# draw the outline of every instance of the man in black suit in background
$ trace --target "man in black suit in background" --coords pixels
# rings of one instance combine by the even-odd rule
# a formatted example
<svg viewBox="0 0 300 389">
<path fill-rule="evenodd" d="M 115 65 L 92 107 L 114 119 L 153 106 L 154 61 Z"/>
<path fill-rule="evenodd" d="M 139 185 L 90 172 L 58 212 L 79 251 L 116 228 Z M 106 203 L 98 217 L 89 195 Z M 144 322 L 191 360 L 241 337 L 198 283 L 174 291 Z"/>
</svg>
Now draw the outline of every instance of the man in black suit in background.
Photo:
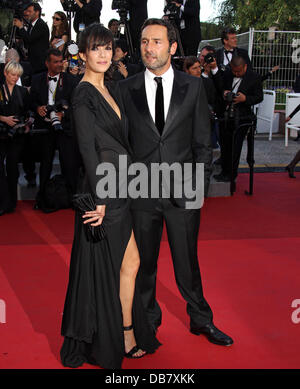
<svg viewBox="0 0 300 389">
<path fill-rule="evenodd" d="M 140 37 L 141 28 L 145 20 L 148 18 L 147 3 L 148 0 L 129 0 L 129 14 L 130 18 L 129 23 L 133 46 L 136 53 L 139 53 L 139 49 Z"/>
<path fill-rule="evenodd" d="M 200 0 L 183 0 L 180 2 L 173 2 L 176 6 L 180 8 L 179 15 L 179 30 L 184 52 L 185 56 L 197 56 L 198 47 L 201 40 L 200 10 Z"/>
<path fill-rule="evenodd" d="M 152 168 L 153 164 L 164 163 L 170 165 L 177 161 L 182 167 L 186 163 L 191 163 L 194 169 L 192 175 L 195 179 L 195 163 L 204 163 L 205 193 L 207 193 L 211 168 L 212 151 L 210 143 L 210 124 L 207 100 L 202 80 L 171 68 L 171 56 L 175 54 L 177 47 L 175 30 L 171 24 L 164 20 L 156 19 L 148 19 L 142 27 L 141 42 L 141 56 L 147 70 L 119 83 L 122 96 L 129 122 L 129 138 L 132 146 L 134 162 L 140 162 Z M 195 335 L 205 334 L 212 343 L 229 346 L 233 343 L 232 339 L 216 328 L 213 323 L 213 314 L 203 295 L 202 286 L 197 254 L 197 244 L 200 219 L 200 204 L 193 209 L 188 209 L 185 194 L 179 198 L 172 195 L 168 198 L 161 196 L 154 198 L 149 192 L 147 197 L 133 200 L 132 208 L 134 231 L 141 259 L 141 263 L 137 281 L 150 324 L 155 332 L 161 323 L 161 310 L 156 299 L 156 286 L 157 264 L 164 220 L 166 224 L 177 285 L 187 304 L 187 311 L 190 317 L 190 330 Z M 161 190 L 162 180 L 159 185 Z"/>
<path fill-rule="evenodd" d="M 23 21 L 18 19 L 14 19 L 13 23 L 18 29 L 18 35 L 22 38 L 26 48 L 28 49 L 28 59 L 31 65 L 33 74 L 36 74 L 46 70 L 45 62 L 46 56 L 47 51 L 49 47 L 49 29 L 47 25 L 41 18 L 41 6 L 37 3 L 30 3 L 25 9 L 24 14 L 26 15 L 26 19 L 31 23 L 27 30 L 24 27 Z"/>
<path fill-rule="evenodd" d="M 216 54 L 216 58 L 218 67 L 222 72 L 229 68 L 229 65 L 233 57 L 237 55 L 243 57 L 248 67 L 248 68 L 252 68 L 251 61 L 246 50 L 242 48 L 237 47 L 237 39 L 236 32 L 234 28 L 227 28 L 222 31 L 221 38 L 222 43 L 223 47 L 217 50 Z"/>
<path fill-rule="evenodd" d="M 35 209 L 47 210 L 47 204 L 45 204 L 44 193 L 46 184 L 50 177 L 51 173 L 55 149 L 58 147 L 61 170 L 70 193 L 70 196 L 76 192 L 78 172 L 80 163 L 77 145 L 72 132 L 70 116 L 70 105 L 72 93 L 76 85 L 76 78 L 66 72 L 62 72 L 63 66 L 63 60 L 62 53 L 57 49 L 49 49 L 47 56 L 46 63 L 48 71 L 34 76 L 32 80 L 32 84 L 30 92 L 32 109 L 36 114 L 35 129 L 47 130 L 46 132 L 32 135 L 32 148 L 39 156 L 41 162 L 40 169 L 40 185 L 39 192 L 37 193 Z M 52 105 L 59 104 L 56 114 L 61 123 L 62 129 L 57 129 L 49 119 L 47 105 Z M 66 107 L 62 110 L 61 105 Z"/>
<path fill-rule="evenodd" d="M 225 71 L 223 78 L 224 97 L 230 92 L 234 92 L 236 96 L 233 100 L 233 104 L 227 102 L 223 115 L 224 121 L 220 122 L 221 160 L 222 172 L 214 176 L 217 181 L 230 182 L 232 176 L 235 181 L 238 173 L 238 168 L 243 142 L 250 126 L 243 126 L 243 124 L 251 122 L 252 106 L 260 103 L 263 99 L 263 91 L 261 77 L 249 68 L 244 57 L 236 56 L 231 59 L 230 68 Z M 233 114 L 231 118 L 229 112 L 231 106 L 233 109 Z"/>
</svg>

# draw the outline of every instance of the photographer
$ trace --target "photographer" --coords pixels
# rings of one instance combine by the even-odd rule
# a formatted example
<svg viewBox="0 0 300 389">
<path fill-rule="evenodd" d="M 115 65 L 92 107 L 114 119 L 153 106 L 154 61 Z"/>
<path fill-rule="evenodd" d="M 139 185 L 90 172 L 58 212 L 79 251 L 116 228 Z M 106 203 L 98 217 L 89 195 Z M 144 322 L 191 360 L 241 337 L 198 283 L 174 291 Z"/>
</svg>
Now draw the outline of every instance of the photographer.
<svg viewBox="0 0 300 389">
<path fill-rule="evenodd" d="M 179 10 L 179 30 L 184 52 L 185 56 L 193 56 L 197 55 L 198 47 L 201 40 L 200 12 L 200 0 L 179 0 L 177 1 L 169 1 L 169 3 L 173 3 Z"/>
<path fill-rule="evenodd" d="M 30 25 L 28 29 L 24 29 L 24 22 L 19 19 L 14 19 L 13 24 L 15 26 L 18 28 L 18 34 L 23 40 L 25 45 L 28 50 L 28 59 L 30 63 L 32 68 L 33 74 L 36 74 L 40 72 L 45 70 L 45 63 L 46 53 L 49 46 L 49 29 L 46 23 L 40 18 L 41 14 L 41 6 L 37 3 L 31 3 L 25 8 L 24 13 Z"/>
<path fill-rule="evenodd" d="M 47 182 L 51 174 L 55 148 L 57 147 L 59 151 L 59 156 L 62 173 L 66 181 L 70 194 L 75 193 L 77 184 L 78 168 L 79 164 L 78 159 L 78 153 L 72 131 L 70 120 L 70 111 L 69 107 L 73 90 L 75 86 L 74 77 L 68 74 L 62 72 L 63 64 L 63 60 L 62 53 L 57 49 L 49 49 L 47 55 L 46 64 L 48 71 L 35 76 L 32 81 L 32 85 L 30 93 L 31 97 L 32 110 L 37 113 L 35 124 L 35 130 L 43 130 L 43 133 L 36 134 L 32 137 L 33 149 L 40 154 L 41 163 L 40 166 L 40 187 L 36 199 L 35 209 L 47 210 L 47 206 L 44 195 Z"/>
<path fill-rule="evenodd" d="M 229 68 L 229 65 L 234 55 L 235 56 L 239 56 L 243 58 L 248 67 L 248 68 L 252 68 L 251 61 L 249 57 L 248 53 L 245 49 L 237 47 L 237 39 L 236 32 L 234 28 L 227 28 L 222 31 L 221 38 L 223 48 L 218 49 L 216 53 L 217 64 L 220 70 L 224 71 Z"/>
<path fill-rule="evenodd" d="M 223 114 L 223 121 L 220 123 L 221 159 L 222 172 L 214 177 L 217 181 L 230 182 L 232 177 L 237 178 L 239 161 L 243 143 L 249 127 L 242 125 L 251 122 L 252 111 L 252 107 L 263 100 L 263 93 L 261 77 L 249 68 L 244 58 L 240 56 L 234 56 L 231 61 L 229 69 L 225 71 L 223 79 L 224 83 L 224 92 L 225 108 Z"/>
<path fill-rule="evenodd" d="M 1 186 L 0 214 L 7 212 L 13 212 L 17 204 L 17 186 L 19 174 L 18 168 L 18 164 L 24 151 L 26 143 L 26 136 L 30 129 L 30 122 L 26 120 L 30 115 L 29 110 L 30 102 L 28 92 L 26 88 L 15 84 L 24 72 L 22 67 L 18 62 L 11 61 L 6 64 L 4 71 L 5 80 L 0 86 L 0 174 Z M 5 181 L 5 175 L 4 160 L 6 156 L 6 163 L 7 185 Z"/>
<path fill-rule="evenodd" d="M 62 7 L 66 11 L 70 11 L 75 12 L 75 15 L 73 25 L 75 32 L 78 34 L 86 28 L 89 25 L 95 22 L 98 23 L 100 22 L 100 16 L 102 8 L 102 0 L 61 0 Z"/>
<path fill-rule="evenodd" d="M 113 61 L 116 68 L 113 72 L 112 77 L 113 81 L 119 81 L 131 76 L 132 76 L 138 72 L 142 70 L 141 69 L 139 65 L 131 64 L 128 60 L 128 47 L 126 41 L 125 41 L 121 39 L 115 42 L 115 53 L 113 57 Z"/>
</svg>

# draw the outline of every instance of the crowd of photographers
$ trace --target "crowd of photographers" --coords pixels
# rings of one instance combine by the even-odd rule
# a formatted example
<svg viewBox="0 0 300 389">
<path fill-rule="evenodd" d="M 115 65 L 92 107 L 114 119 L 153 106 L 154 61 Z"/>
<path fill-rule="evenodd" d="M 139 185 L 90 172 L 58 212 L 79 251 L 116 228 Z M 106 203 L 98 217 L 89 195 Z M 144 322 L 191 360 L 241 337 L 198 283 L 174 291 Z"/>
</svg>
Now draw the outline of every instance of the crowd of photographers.
<svg viewBox="0 0 300 389">
<path fill-rule="evenodd" d="M 84 73 L 84 63 L 79 59 L 77 43 L 70 40 L 69 12 L 75 12 L 74 28 L 78 36 L 87 25 L 99 21 L 102 5 L 102 0 L 60 0 L 64 11 L 54 12 L 51 32 L 41 17 L 41 6 L 37 3 L 29 3 L 23 11 L 23 16 L 14 18 L 13 24 L 16 29 L 14 47 L 6 52 L 5 63 L 0 66 L 0 215 L 14 211 L 17 204 L 18 163 L 22 162 L 28 186 L 36 187 L 36 162 L 40 162 L 39 185 L 34 208 L 47 212 L 71 205 L 71 199 L 76 190 L 78 174 L 81 162 L 72 129 L 72 120 L 69 109 L 73 90 L 80 81 Z M 196 23 L 199 1 L 189 0 L 167 1 L 164 18 L 168 18 L 177 25 L 178 37 L 180 41 L 178 53 L 180 57 L 181 45 L 184 52 L 184 60 L 175 61 L 173 65 L 196 77 L 201 77 L 205 88 L 211 117 L 213 148 L 220 148 L 221 156 L 215 163 L 221 165 L 221 172 L 213 177 L 218 181 L 228 182 L 236 179 L 243 141 L 253 118 L 252 107 L 263 100 L 262 81 L 279 68 L 275 66 L 268 74 L 261 77 L 252 70 L 251 62 L 246 51 L 237 47 L 236 32 L 232 29 L 225 29 L 221 36 L 223 47 L 217 50 L 212 46 L 204 46 L 199 54 L 198 47 L 201 37 L 200 24 Z M 139 39 L 138 32 L 147 15 L 147 0 L 131 1 L 132 8 L 122 9 L 124 0 L 113 1 L 112 7 L 119 10 L 120 20 L 112 19 L 108 25 L 115 38 L 114 70 L 111 77 L 116 82 L 144 70 L 138 54 Z M 50 179 L 56 150 L 58 150 L 61 174 Z M 126 14 L 128 9 L 131 14 L 130 36 L 119 27 L 127 23 Z M 174 14 L 178 17 L 175 21 Z"/>
</svg>

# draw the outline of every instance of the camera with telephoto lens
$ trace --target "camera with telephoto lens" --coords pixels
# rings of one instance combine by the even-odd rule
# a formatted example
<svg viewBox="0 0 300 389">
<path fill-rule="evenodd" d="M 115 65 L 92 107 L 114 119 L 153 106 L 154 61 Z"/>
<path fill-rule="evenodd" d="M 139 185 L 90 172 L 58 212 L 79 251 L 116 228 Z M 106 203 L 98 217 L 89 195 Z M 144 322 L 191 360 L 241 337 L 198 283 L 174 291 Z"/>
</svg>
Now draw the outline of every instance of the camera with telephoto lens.
<svg viewBox="0 0 300 389">
<path fill-rule="evenodd" d="M 118 12 L 120 19 L 120 24 L 126 24 L 127 20 L 127 15 L 130 8 L 129 0 L 113 0 L 112 3 L 112 7 L 111 5 L 112 10 L 116 10 Z"/>
<path fill-rule="evenodd" d="M 52 126 L 55 131 L 63 131 L 62 123 L 61 122 L 57 114 L 59 112 L 64 113 L 68 108 L 68 103 L 64 100 L 62 100 L 57 103 L 53 105 L 47 105 L 46 108 L 47 111 L 45 119 L 46 121 L 50 121 Z"/>
<path fill-rule="evenodd" d="M 204 58 L 204 62 L 207 64 L 209 64 L 215 61 L 216 59 L 216 58 L 215 54 L 210 52 L 211 53 L 206 54 Z"/>
<path fill-rule="evenodd" d="M 235 111 L 234 98 L 238 95 L 232 92 L 228 92 L 225 96 L 224 98 L 227 103 L 228 103 L 227 108 L 228 116 L 231 120 L 232 119 L 235 117 Z"/>
<path fill-rule="evenodd" d="M 17 135 L 21 135 L 25 133 L 27 125 L 29 127 L 31 127 L 34 122 L 34 116 L 33 112 L 29 111 L 26 117 L 24 116 L 14 116 L 14 120 L 15 118 L 18 122 L 12 127 L 11 127 L 6 124 L 2 122 L 0 122 L 0 135 L 5 137 L 9 137 L 11 138 Z"/>
</svg>

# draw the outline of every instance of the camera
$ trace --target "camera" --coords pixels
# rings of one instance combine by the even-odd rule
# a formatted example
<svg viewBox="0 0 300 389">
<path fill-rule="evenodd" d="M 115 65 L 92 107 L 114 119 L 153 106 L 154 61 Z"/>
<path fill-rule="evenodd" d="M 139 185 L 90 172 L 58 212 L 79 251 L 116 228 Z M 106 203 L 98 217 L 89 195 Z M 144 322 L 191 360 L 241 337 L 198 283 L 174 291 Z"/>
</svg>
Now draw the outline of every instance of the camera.
<svg viewBox="0 0 300 389">
<path fill-rule="evenodd" d="M 0 137 L 5 137 L 5 138 L 9 137 L 12 138 L 17 135 L 21 135 L 25 133 L 25 127 L 27 126 L 31 127 L 34 122 L 34 116 L 33 112 L 29 111 L 27 117 L 23 116 L 14 116 L 14 117 L 18 122 L 15 126 L 11 127 L 2 122 L 0 122 Z"/>
<path fill-rule="evenodd" d="M 112 3 L 112 10 L 120 10 L 125 9 L 123 10 L 128 10 L 130 9 L 130 5 L 128 0 L 113 0 Z"/>
<path fill-rule="evenodd" d="M 164 12 L 165 14 L 168 13 L 168 17 L 170 18 L 174 18 L 179 16 L 180 11 L 180 7 L 177 7 L 175 3 L 174 5 L 174 0 L 167 0 L 167 3 L 164 9 Z M 183 0 L 176 0 L 177 3 L 183 4 Z"/>
<path fill-rule="evenodd" d="M 73 12 L 77 11 L 76 10 L 76 5 L 77 5 L 75 1 L 73 0 L 64 0 L 64 6 L 66 9 L 66 11 Z M 81 1 L 84 5 L 86 2 L 85 0 L 81 0 Z"/>
<path fill-rule="evenodd" d="M 46 121 L 50 121 L 52 126 L 55 131 L 63 131 L 63 128 L 60 120 L 57 114 L 58 112 L 62 112 L 64 113 L 68 108 L 68 103 L 64 100 L 62 100 L 57 103 L 53 105 L 47 105 L 46 108 L 47 111 L 45 119 Z"/>
<path fill-rule="evenodd" d="M 232 92 L 228 92 L 225 96 L 225 100 L 228 104 L 227 108 L 228 118 L 233 119 L 235 116 L 235 110 L 234 99 L 237 95 L 236 94 Z"/>
<path fill-rule="evenodd" d="M 216 59 L 216 58 L 215 54 L 211 53 L 207 53 L 209 54 L 206 54 L 204 58 L 204 62 L 207 64 L 209 64 L 215 61 Z"/>
</svg>

